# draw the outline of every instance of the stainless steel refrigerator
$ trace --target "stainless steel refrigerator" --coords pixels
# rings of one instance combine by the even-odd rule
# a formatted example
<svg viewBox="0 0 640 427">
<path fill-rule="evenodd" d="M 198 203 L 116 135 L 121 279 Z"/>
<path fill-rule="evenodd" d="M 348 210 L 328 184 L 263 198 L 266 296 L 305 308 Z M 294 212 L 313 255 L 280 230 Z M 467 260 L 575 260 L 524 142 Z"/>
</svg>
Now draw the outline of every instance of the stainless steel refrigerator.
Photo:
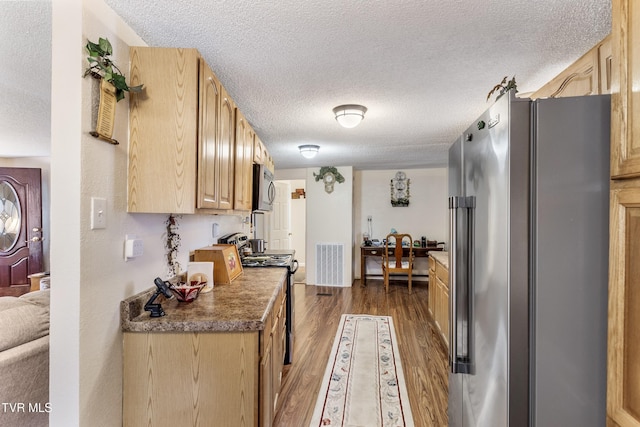
<svg viewBox="0 0 640 427">
<path fill-rule="evenodd" d="M 605 426 L 607 301 L 610 96 L 596 96 L 539 100 L 517 99 L 510 91 L 488 109 L 452 146 L 449 152 L 450 238 L 449 425 L 470 427 L 533 426 L 542 427 Z"/>
</svg>

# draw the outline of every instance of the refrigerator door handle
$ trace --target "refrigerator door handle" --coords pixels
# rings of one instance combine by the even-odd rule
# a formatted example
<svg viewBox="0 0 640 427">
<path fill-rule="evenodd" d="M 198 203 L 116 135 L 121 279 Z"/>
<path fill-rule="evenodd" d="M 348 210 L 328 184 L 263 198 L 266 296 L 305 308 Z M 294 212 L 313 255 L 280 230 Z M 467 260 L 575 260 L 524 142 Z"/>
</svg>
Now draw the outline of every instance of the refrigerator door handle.
<svg viewBox="0 0 640 427">
<path fill-rule="evenodd" d="M 450 220 L 450 239 L 451 245 L 450 260 L 449 339 L 449 365 L 451 373 L 473 373 L 473 341 L 472 296 L 473 246 L 475 197 L 454 196 L 449 198 Z"/>
</svg>

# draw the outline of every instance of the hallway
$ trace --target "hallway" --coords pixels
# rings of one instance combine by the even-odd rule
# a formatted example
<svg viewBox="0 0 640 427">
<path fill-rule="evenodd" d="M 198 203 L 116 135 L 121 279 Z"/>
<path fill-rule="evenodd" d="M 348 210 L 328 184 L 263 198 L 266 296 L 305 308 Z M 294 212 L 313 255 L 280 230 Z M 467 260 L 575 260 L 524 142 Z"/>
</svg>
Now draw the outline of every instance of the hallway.
<svg viewBox="0 0 640 427">
<path fill-rule="evenodd" d="M 344 288 L 307 286 L 303 284 L 294 284 L 295 324 L 294 364 L 285 367 L 281 393 L 278 401 L 274 427 L 298 427 L 308 425 L 312 415 L 317 395 L 340 318 L 343 313 L 382 315 L 389 315 L 393 317 L 415 425 L 423 427 L 439 427 L 447 425 L 447 353 L 429 320 L 427 312 L 427 286 L 425 282 L 414 283 L 413 294 L 409 295 L 405 283 L 391 283 L 389 294 L 385 294 L 382 280 L 368 280 L 368 286 L 363 288 L 357 279 L 352 287 Z"/>
</svg>

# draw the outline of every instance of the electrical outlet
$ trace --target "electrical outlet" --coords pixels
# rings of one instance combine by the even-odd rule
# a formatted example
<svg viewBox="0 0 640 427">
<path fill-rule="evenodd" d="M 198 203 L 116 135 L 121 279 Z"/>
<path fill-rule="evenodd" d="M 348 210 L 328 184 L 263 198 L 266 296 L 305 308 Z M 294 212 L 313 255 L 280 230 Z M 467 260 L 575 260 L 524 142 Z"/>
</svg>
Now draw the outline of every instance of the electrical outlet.
<svg viewBox="0 0 640 427">
<path fill-rule="evenodd" d="M 125 240 L 125 260 L 128 260 L 132 258 L 139 257 L 143 255 L 143 240 L 139 239 L 134 236 L 127 236 Z"/>
</svg>

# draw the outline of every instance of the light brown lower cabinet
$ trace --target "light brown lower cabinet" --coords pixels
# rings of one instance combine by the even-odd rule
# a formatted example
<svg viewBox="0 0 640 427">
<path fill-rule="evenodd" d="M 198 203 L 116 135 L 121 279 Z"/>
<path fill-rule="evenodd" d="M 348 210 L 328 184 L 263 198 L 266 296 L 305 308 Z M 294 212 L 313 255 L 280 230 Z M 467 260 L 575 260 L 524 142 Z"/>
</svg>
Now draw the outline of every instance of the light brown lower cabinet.
<svg viewBox="0 0 640 427">
<path fill-rule="evenodd" d="M 428 257 L 429 262 L 429 280 L 428 303 L 428 307 L 429 313 L 435 321 L 435 317 L 436 297 L 437 296 L 436 289 L 436 283 L 435 276 L 436 278 L 435 268 L 436 260 L 431 256 Z"/>
<path fill-rule="evenodd" d="M 272 352 L 273 346 L 271 335 L 266 340 L 267 349 L 260 363 L 260 376 L 262 380 L 260 384 L 260 393 L 263 397 L 260 402 L 260 425 L 265 426 L 270 426 L 274 415 L 274 411 L 272 399 L 273 387 L 273 367 Z"/>
<path fill-rule="evenodd" d="M 438 314 L 437 322 L 440 327 L 441 334 L 448 347 L 449 321 L 449 298 L 448 275 L 448 271 L 442 264 L 438 263 L 436 266 L 436 279 L 439 287 Z"/>
<path fill-rule="evenodd" d="M 157 427 L 192 426 L 234 426 L 271 427 L 281 381 L 284 355 L 285 296 L 281 294 L 268 317 L 264 331 L 215 332 L 124 332 L 123 419 L 123 427 L 134 427 L 146 425 Z"/>
<path fill-rule="evenodd" d="M 449 314 L 449 273 L 446 265 L 435 257 L 438 256 L 448 256 L 447 252 L 441 252 L 436 255 L 429 254 L 429 291 L 428 296 L 429 310 L 431 315 L 444 343 L 448 348 Z"/>
</svg>

